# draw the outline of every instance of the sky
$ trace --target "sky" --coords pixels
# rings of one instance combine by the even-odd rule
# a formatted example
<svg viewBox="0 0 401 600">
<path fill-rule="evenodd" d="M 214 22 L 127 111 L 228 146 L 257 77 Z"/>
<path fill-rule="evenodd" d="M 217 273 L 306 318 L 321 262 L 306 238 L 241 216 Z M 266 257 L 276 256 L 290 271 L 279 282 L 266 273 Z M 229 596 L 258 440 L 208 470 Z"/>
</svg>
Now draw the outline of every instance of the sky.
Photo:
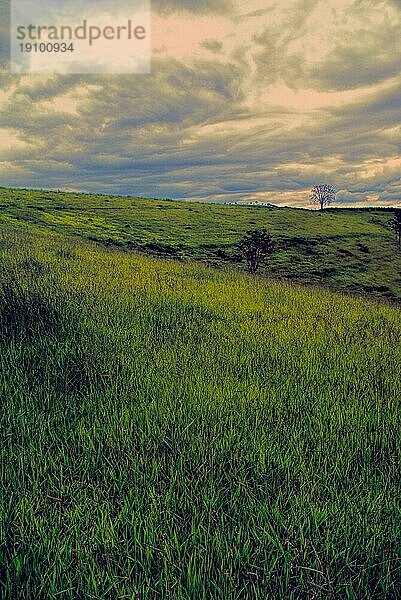
<svg viewBox="0 0 401 600">
<path fill-rule="evenodd" d="M 337 190 L 337 206 L 401 206 L 401 0 L 153 0 L 151 18 L 152 65 L 150 74 L 12 75 L 5 59 L 7 6 L 0 3 L 2 50 L 0 80 L 0 185 L 219 202 L 256 201 L 309 208 L 309 191 L 314 184 L 329 183 Z"/>
</svg>

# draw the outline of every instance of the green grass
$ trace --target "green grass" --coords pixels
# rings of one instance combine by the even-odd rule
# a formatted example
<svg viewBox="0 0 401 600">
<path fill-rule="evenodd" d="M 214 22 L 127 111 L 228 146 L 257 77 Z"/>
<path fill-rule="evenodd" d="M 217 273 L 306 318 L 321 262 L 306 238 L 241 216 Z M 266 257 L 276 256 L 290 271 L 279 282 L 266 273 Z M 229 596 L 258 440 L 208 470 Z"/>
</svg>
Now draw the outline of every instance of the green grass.
<svg viewBox="0 0 401 600">
<path fill-rule="evenodd" d="M 71 207 L 41 211 L 22 206 L 23 198 L 3 210 L 0 246 L 0 320 L 1 468 L 0 533 L 1 597 L 13 599 L 135 598 L 213 599 L 264 598 L 400 598 L 401 581 L 400 460 L 401 321 L 398 307 L 324 290 L 248 276 L 234 268 L 217 270 L 195 263 L 156 259 L 60 234 L 59 230 L 97 237 L 96 229 L 122 231 L 116 207 L 88 226 L 89 209 L 82 211 L 83 198 L 62 197 Z M 155 208 L 149 201 L 136 201 L 136 219 L 121 200 L 124 219 L 143 224 L 143 235 L 174 236 L 194 208 L 166 208 L 167 220 L 144 221 Z M 213 211 L 228 211 L 223 207 L 198 207 L 197 226 L 185 242 L 198 249 L 202 231 L 216 241 Z M 370 226 L 372 240 L 387 235 L 365 215 L 351 214 L 352 231 Z M 307 225 L 320 217 L 297 211 L 297 235 L 310 236 Z M 237 228 L 227 235 L 227 243 L 236 236 Z M 319 222 L 340 217 L 327 214 Z M 238 229 L 248 227 L 245 217 Z"/>
<path fill-rule="evenodd" d="M 195 259 L 218 267 L 230 265 L 243 268 L 235 262 L 236 244 L 246 230 L 266 227 L 277 241 L 277 250 L 263 272 L 278 280 L 283 278 L 304 284 L 323 285 L 332 289 L 378 296 L 399 301 L 401 297 L 401 251 L 389 226 L 392 216 L 391 211 L 383 209 L 367 210 L 331 209 L 324 212 L 260 207 L 247 207 L 192 203 L 71 193 L 25 190 L 0 189 L 0 222 L 30 223 L 62 233 L 72 234 L 130 251 L 135 250 L 154 255 L 184 260 Z"/>
</svg>

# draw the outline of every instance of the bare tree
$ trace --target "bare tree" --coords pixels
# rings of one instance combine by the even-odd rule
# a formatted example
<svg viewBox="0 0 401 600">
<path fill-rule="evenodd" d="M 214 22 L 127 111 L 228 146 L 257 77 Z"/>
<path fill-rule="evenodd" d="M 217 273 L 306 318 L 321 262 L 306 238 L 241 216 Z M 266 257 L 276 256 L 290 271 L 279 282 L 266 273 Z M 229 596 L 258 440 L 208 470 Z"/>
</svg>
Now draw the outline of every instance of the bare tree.
<svg viewBox="0 0 401 600">
<path fill-rule="evenodd" d="M 390 222 L 390 224 L 395 233 L 398 244 L 401 245 L 401 209 L 395 209 L 394 213 L 394 217 Z"/>
<path fill-rule="evenodd" d="M 322 184 L 313 186 L 310 197 L 311 203 L 318 206 L 321 211 L 328 205 L 335 200 L 336 192 L 332 186 L 328 184 Z"/>
<path fill-rule="evenodd" d="M 275 250 L 275 243 L 266 229 L 260 229 L 258 230 L 252 230 L 248 231 L 238 244 L 238 248 L 243 257 L 246 259 L 248 267 L 248 271 L 253 274 L 256 272 L 261 263 L 265 261 L 270 254 Z"/>
</svg>

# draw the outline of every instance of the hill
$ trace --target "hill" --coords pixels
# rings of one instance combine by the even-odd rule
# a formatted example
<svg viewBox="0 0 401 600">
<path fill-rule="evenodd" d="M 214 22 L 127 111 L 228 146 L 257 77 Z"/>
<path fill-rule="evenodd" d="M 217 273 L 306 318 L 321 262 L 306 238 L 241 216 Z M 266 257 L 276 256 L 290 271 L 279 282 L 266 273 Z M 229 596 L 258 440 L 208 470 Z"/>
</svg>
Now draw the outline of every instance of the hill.
<svg viewBox="0 0 401 600">
<path fill-rule="evenodd" d="M 4 598 L 171 598 L 196 600 L 214 598 L 396 598 L 400 589 L 401 533 L 399 513 L 401 319 L 398 307 L 316 288 L 252 277 L 232 269 L 216 270 L 194 262 L 167 261 L 125 251 L 125 227 L 144 244 L 152 237 L 176 245 L 185 229 L 183 251 L 199 256 L 205 243 L 217 243 L 220 216 L 232 225 L 225 238 L 228 249 L 238 233 L 260 217 L 273 226 L 273 213 L 175 204 L 124 199 L 107 211 L 108 199 L 90 198 L 5 191 L 0 231 L 0 374 L 1 414 L 0 579 Z M 318 239 L 324 225 L 326 237 L 334 226 L 347 245 L 370 242 L 370 254 L 387 233 L 368 213 L 314 215 L 298 212 L 274 211 L 276 232 L 293 215 L 284 235 Z M 88 236 L 113 241 L 107 248 L 87 240 Z M 385 220 L 384 213 L 374 212 L 375 220 Z"/>
<path fill-rule="evenodd" d="M 247 229 L 267 227 L 277 241 L 278 247 L 265 271 L 271 277 L 279 280 L 283 278 L 306 284 L 322 284 L 333 289 L 372 295 L 400 301 L 401 297 L 401 254 L 389 225 L 391 211 L 383 209 L 329 209 L 322 213 L 297 209 L 191 203 L 71 193 L 2 189 L 0 190 L 1 220 L 34 224 L 38 226 L 129 250 L 136 250 L 157 256 L 199 260 L 215 266 L 228 265 L 237 266 L 235 244 Z"/>
</svg>

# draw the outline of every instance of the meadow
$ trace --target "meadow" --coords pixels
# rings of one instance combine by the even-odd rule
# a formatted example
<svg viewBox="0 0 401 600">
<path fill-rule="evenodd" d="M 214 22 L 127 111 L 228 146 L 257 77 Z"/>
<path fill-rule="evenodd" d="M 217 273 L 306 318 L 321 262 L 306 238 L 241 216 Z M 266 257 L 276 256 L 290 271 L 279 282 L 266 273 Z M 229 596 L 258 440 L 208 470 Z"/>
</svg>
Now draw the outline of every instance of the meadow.
<svg viewBox="0 0 401 600">
<path fill-rule="evenodd" d="M 269 230 L 277 244 L 277 250 L 263 272 L 271 278 L 289 280 L 304 284 L 323 285 L 332 289 L 401 301 L 401 253 L 389 224 L 392 217 L 391 211 L 383 209 L 330 209 L 323 212 L 281 208 L 233 206 L 98 195 L 0 188 L 0 218 L 31 224 L 62 233 L 71 234 L 126 250 L 183 261 L 194 260 L 220 268 L 230 266 L 243 267 L 238 261 L 237 242 L 247 230 L 263 227 Z"/>
<path fill-rule="evenodd" d="M 0 597 L 14 599 L 202 599 L 288 598 L 335 599 L 399 598 L 401 586 L 400 456 L 401 322 L 398 304 L 260 276 L 251 277 L 230 261 L 214 268 L 191 259 L 170 260 L 88 237 L 75 223 L 46 225 L 41 210 L 8 206 L 2 213 L 0 229 L 0 394 L 1 400 Z"/>
</svg>

